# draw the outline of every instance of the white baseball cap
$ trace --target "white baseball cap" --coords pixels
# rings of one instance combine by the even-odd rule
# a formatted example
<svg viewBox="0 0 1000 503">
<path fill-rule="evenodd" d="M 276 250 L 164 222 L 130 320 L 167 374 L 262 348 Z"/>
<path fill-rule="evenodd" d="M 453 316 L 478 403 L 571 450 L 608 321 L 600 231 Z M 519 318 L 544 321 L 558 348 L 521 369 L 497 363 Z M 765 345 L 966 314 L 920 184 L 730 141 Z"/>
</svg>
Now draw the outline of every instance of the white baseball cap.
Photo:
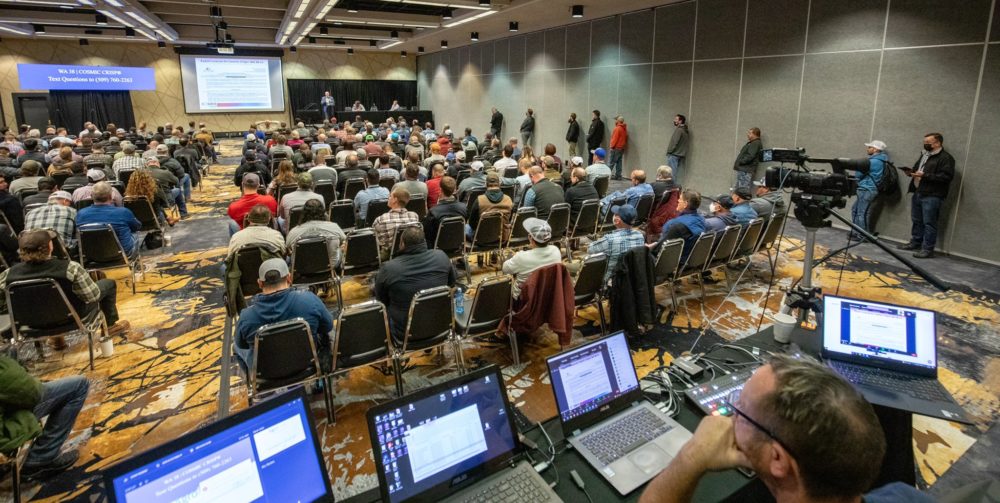
<svg viewBox="0 0 1000 503">
<path fill-rule="evenodd" d="M 881 151 L 885 151 L 887 147 L 885 143 L 881 141 L 877 140 L 876 140 L 863 144 L 867 147 L 871 147 Z"/>
</svg>

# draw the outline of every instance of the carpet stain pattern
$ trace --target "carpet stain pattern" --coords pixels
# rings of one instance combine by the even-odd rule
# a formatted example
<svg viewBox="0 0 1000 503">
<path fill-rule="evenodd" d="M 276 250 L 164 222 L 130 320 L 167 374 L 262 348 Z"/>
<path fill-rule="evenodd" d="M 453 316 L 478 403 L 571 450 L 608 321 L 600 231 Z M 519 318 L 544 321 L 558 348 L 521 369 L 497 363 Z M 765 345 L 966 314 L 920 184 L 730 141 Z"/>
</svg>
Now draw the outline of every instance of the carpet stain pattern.
<svg viewBox="0 0 1000 503">
<path fill-rule="evenodd" d="M 43 485 L 25 488 L 30 501 L 95 501 L 100 499 L 100 469 L 198 428 L 214 419 L 218 403 L 221 340 L 224 322 L 222 265 L 228 239 L 224 208 L 240 193 L 232 183 L 233 164 L 213 166 L 190 206 L 192 217 L 169 230 L 173 245 L 144 255 L 144 277 L 137 282 L 138 294 L 132 295 L 125 271 L 114 271 L 108 276 L 117 280 L 120 315 L 132 322 L 132 332 L 116 341 L 114 357 L 97 359 L 95 371 L 88 370 L 86 340 L 71 337 L 68 351 L 37 355 L 26 349 L 21 355 L 32 372 L 46 380 L 83 373 L 91 380 L 91 392 L 67 445 L 81 449 L 80 461 L 72 469 Z M 998 295 L 961 286 L 942 295 L 905 270 L 852 255 L 833 259 L 817 270 L 814 284 L 843 295 L 918 306 L 939 311 L 940 380 L 977 422 L 972 427 L 916 416 L 914 423 L 914 449 L 923 485 L 932 485 L 995 423 L 1000 413 L 1000 303 Z M 803 252 L 801 241 L 785 238 L 773 274 L 775 284 L 768 295 L 767 280 L 773 276 L 765 256 L 758 255 L 731 293 L 725 281 L 706 286 L 705 303 L 701 302 L 697 283 L 678 284 L 679 308 L 667 325 L 656 325 L 641 341 L 633 358 L 641 377 L 697 343 L 701 348 L 716 342 L 735 341 L 770 323 L 760 314 L 780 308 L 782 293 L 801 273 Z M 393 380 L 368 366 L 348 372 L 335 381 L 336 424 L 327 421 L 322 400 L 317 394 L 312 406 L 323 451 L 338 500 L 377 486 L 364 417 L 367 407 L 394 396 Z M 501 364 L 512 402 L 534 421 L 556 415 L 543 358 L 560 350 L 556 336 L 543 329 L 522 346 L 521 365 L 513 366 L 509 346 L 465 343 L 465 354 L 468 365 Z M 414 368 L 404 374 L 406 390 L 415 390 L 454 375 L 453 356 L 448 350 L 444 353 L 413 357 Z M 579 311 L 572 343 L 577 344 L 599 333 L 597 310 L 592 307 Z M 356 279 L 344 281 L 344 301 L 349 304 L 368 299 L 368 287 Z M 235 376 L 230 384 L 233 411 L 247 407 L 244 384 Z M 239 145 L 224 142 L 222 154 L 234 164 Z M 669 292 L 663 286 L 657 289 L 658 303 L 670 305 Z M 9 481 L 0 486 L 0 501 L 9 498 Z M 993 478 L 1000 478 L 1000 466 L 986 469 Z M 491 272 L 475 270 L 474 283 Z"/>
</svg>

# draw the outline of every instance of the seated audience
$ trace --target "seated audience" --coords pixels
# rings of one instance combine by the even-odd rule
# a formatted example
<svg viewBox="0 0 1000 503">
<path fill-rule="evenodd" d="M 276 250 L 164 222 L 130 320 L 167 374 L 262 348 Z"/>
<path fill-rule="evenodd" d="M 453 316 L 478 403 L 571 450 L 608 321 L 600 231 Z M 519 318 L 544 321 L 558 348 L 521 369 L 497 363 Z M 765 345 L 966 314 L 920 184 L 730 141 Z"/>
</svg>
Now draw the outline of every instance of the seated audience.
<svg viewBox="0 0 1000 503">
<path fill-rule="evenodd" d="M 415 227 L 403 230 L 398 248 L 393 259 L 382 265 L 375 278 L 374 289 L 375 297 L 387 307 L 391 332 L 395 338 L 401 340 L 404 336 L 407 324 L 409 309 L 413 297 L 418 291 L 440 286 L 454 287 L 457 275 L 450 260 L 443 251 L 429 249 L 422 230 Z"/>
<path fill-rule="evenodd" d="M 296 242 L 303 239 L 321 237 L 327 239 L 330 256 L 335 267 L 339 266 L 341 258 L 340 248 L 346 241 L 346 234 L 338 224 L 328 220 L 326 210 L 322 200 L 310 199 L 302 207 L 302 214 L 300 223 L 288 232 L 285 243 L 290 255 Z"/>
<path fill-rule="evenodd" d="M 659 166 L 657 170 L 656 180 L 651 184 L 655 198 L 658 201 L 662 196 L 664 192 L 678 187 L 674 182 L 672 168 L 669 166 Z"/>
<path fill-rule="evenodd" d="M 602 214 L 606 214 L 607 209 L 615 199 L 625 198 L 625 204 L 635 207 L 637 207 L 638 203 L 642 196 L 655 193 L 651 185 L 645 182 L 646 178 L 645 173 L 640 170 L 632 170 L 630 180 L 632 185 L 624 191 L 616 191 L 609 194 L 604 197 L 601 202 L 602 210 Z"/>
<path fill-rule="evenodd" d="M 11 225 L 14 232 L 19 233 L 24 227 L 24 220 L 23 207 L 19 198 L 14 196 L 9 190 L 9 184 L 7 176 L 0 174 L 0 210 Z"/>
<path fill-rule="evenodd" d="M 83 158 L 83 164 L 88 168 L 99 163 L 103 165 L 103 169 L 108 169 L 112 167 L 114 160 L 114 158 L 106 153 L 104 147 L 96 145 L 92 149 L 92 153 Z"/>
<path fill-rule="evenodd" d="M 121 172 L 124 170 L 134 170 L 144 167 L 144 159 L 136 154 L 134 145 L 129 144 L 124 146 L 121 152 L 122 156 L 113 162 L 112 169 L 115 175 L 116 179 L 121 179 Z M 151 148 L 146 152 L 154 152 L 149 157 L 155 157 L 155 148 Z"/>
<path fill-rule="evenodd" d="M 18 261 L 18 248 L 17 233 L 9 226 L 5 223 L 0 223 L 0 255 L 6 263 L 6 267 Z"/>
<path fill-rule="evenodd" d="M 396 228 L 402 225 L 413 223 L 419 223 L 419 218 L 417 214 L 405 208 L 411 196 L 405 189 L 395 187 L 390 194 L 388 200 L 389 211 L 377 217 L 372 225 L 381 251 L 387 257 L 393 245 Z"/>
<path fill-rule="evenodd" d="M 528 174 L 532 183 L 531 188 L 525 193 L 524 198 L 523 207 L 535 207 L 537 212 L 537 217 L 544 220 L 548 218 L 552 207 L 556 204 L 565 202 L 564 190 L 545 177 L 544 170 L 540 167 L 534 165 L 529 169 Z"/>
<path fill-rule="evenodd" d="M 163 207 L 174 206 L 179 210 L 180 218 L 184 219 L 188 217 L 188 213 L 185 199 L 182 190 L 181 182 L 177 176 L 161 165 L 158 158 L 146 160 L 148 174 L 155 180 L 160 193 L 165 197 L 167 203 Z M 174 164 L 179 168 L 179 164 L 173 159 L 167 158 L 168 161 Z M 128 187 L 133 185 L 133 180 L 130 179 Z M 137 175 L 144 170 L 139 170 L 133 176 Z M 128 192 L 127 186 L 125 191 Z"/>
<path fill-rule="evenodd" d="M 134 171 L 125 192 L 125 196 L 129 198 L 144 198 L 150 202 L 155 213 L 161 224 L 165 223 L 172 226 L 179 220 L 178 217 L 167 214 L 167 209 L 170 205 L 170 200 L 167 194 L 158 183 L 149 169 L 140 169 Z M 150 159 L 149 162 L 156 162 L 156 159 Z"/>
<path fill-rule="evenodd" d="M 426 183 L 427 193 L 427 202 L 428 208 L 431 208 L 438 203 L 442 193 L 441 185 L 442 179 L 445 174 L 444 164 L 440 162 L 437 162 L 431 165 L 430 176 Z"/>
<path fill-rule="evenodd" d="M 47 229 L 54 230 L 68 250 L 75 251 L 77 244 L 76 234 L 77 222 L 77 212 L 72 206 L 72 196 L 64 191 L 59 191 L 54 193 L 49 197 L 46 205 L 31 211 L 25 216 L 24 230 Z"/>
<path fill-rule="evenodd" d="M 248 225 L 231 236 L 229 243 L 227 257 L 231 257 L 241 247 L 249 245 L 263 245 L 277 253 L 284 255 L 285 247 L 285 240 L 281 233 L 271 226 L 273 216 L 269 208 L 264 204 L 257 204 L 248 211 L 246 219 Z"/>
<path fill-rule="evenodd" d="M 552 230 L 548 222 L 537 218 L 528 218 L 523 221 L 523 227 L 527 231 L 529 240 L 529 248 L 518 252 L 503 263 L 502 269 L 503 273 L 515 276 L 515 281 L 512 287 L 512 294 L 515 299 L 519 297 L 521 288 L 536 269 L 561 262 L 562 256 L 560 249 L 556 246 L 551 246 L 549 242 L 552 236 Z"/>
<path fill-rule="evenodd" d="M 104 171 L 97 169 L 90 169 L 86 174 L 88 183 L 72 192 L 74 204 L 80 201 L 92 199 L 93 185 L 106 179 L 106 175 Z M 115 206 L 123 206 L 123 198 L 117 188 L 112 187 L 112 201 Z"/>
<path fill-rule="evenodd" d="M 21 155 L 16 158 L 15 165 L 19 166 L 21 164 L 29 160 L 33 160 L 43 164 L 46 163 L 45 153 L 39 144 L 39 140 L 34 138 L 29 138 L 24 141 L 24 150 Z"/>
<path fill-rule="evenodd" d="M 614 215 L 613 220 L 615 230 L 606 234 L 590 244 L 587 250 L 588 254 L 605 253 L 609 260 L 607 269 L 603 280 L 608 281 L 613 274 L 621 257 L 634 247 L 645 245 L 644 235 L 640 231 L 633 229 L 633 224 L 638 218 L 635 208 L 629 205 L 614 206 L 611 210 Z"/>
<path fill-rule="evenodd" d="M 359 220 L 363 222 L 366 221 L 368 207 L 371 202 L 377 200 L 388 200 L 390 195 L 389 190 L 379 185 L 380 176 L 377 170 L 371 170 L 366 174 L 367 182 L 367 187 L 359 192 L 354 199 L 354 207 Z"/>
<path fill-rule="evenodd" d="M 283 154 L 285 159 L 290 160 L 294 153 L 293 149 L 287 145 L 287 139 L 284 135 L 278 134 L 275 138 L 276 144 L 270 147 L 269 156 L 273 159 L 279 157 Z"/>
<path fill-rule="evenodd" d="M 290 226 L 291 212 L 293 208 L 300 207 L 304 205 L 306 201 L 313 200 L 317 200 L 322 206 L 324 202 L 323 196 L 313 192 L 313 181 L 310 173 L 301 173 L 296 176 L 297 182 L 297 190 L 285 194 L 279 202 L 279 213 L 280 217 L 279 222 L 284 232 L 286 232 Z"/>
<path fill-rule="evenodd" d="M 705 230 L 709 232 L 722 232 L 727 226 L 734 225 L 738 225 L 738 223 L 730 211 L 735 204 L 729 195 L 723 194 L 716 197 L 712 203 L 710 208 L 711 214 L 705 217 Z"/>
<path fill-rule="evenodd" d="M 312 176 L 314 184 L 327 183 L 331 183 L 335 189 L 338 183 L 339 175 L 335 169 L 326 165 L 325 163 L 318 164 L 314 164 L 310 161 L 305 161 L 306 158 L 311 156 L 311 153 L 306 153 L 303 157 L 304 162 L 298 165 L 299 170 L 305 169 Z"/>
<path fill-rule="evenodd" d="M 68 191 L 72 193 L 75 189 L 86 185 L 88 181 L 85 167 L 83 163 L 73 163 L 71 166 L 72 174 L 64 180 L 60 188 Z"/>
<path fill-rule="evenodd" d="M 428 195 L 428 188 L 426 183 L 419 181 L 420 174 L 417 166 L 413 164 L 408 164 L 403 172 L 404 180 L 397 182 L 394 186 L 394 188 L 403 188 L 409 193 L 411 197 L 421 195 L 426 199 Z"/>
<path fill-rule="evenodd" d="M 570 219 L 571 225 L 575 222 L 584 202 L 590 200 L 599 200 L 599 195 L 596 189 L 588 179 L 585 169 L 581 167 L 571 169 L 571 176 L 570 180 L 571 184 L 565 192 L 565 202 L 569 203 L 571 208 Z"/>
<path fill-rule="evenodd" d="M 689 189 L 683 191 L 678 198 L 677 210 L 678 216 L 665 222 L 662 228 L 660 238 L 656 243 L 647 245 L 656 250 L 668 239 L 683 239 L 684 243 L 681 258 L 681 264 L 685 261 L 696 241 L 706 229 L 706 219 L 698 212 L 701 202 L 701 195 L 697 192 Z"/>
<path fill-rule="evenodd" d="M 594 150 L 591 165 L 586 168 L 588 179 L 592 184 L 597 177 L 604 176 L 610 177 L 612 173 L 610 168 L 604 162 L 606 154 L 605 150 L 602 148 L 598 148 Z"/>
<path fill-rule="evenodd" d="M 367 177 L 368 170 L 360 168 L 359 159 L 357 153 L 352 152 L 345 158 L 344 165 L 344 169 L 338 171 L 338 185 L 337 190 L 338 194 L 343 194 L 348 179 L 357 178 L 363 179 Z"/>
<path fill-rule="evenodd" d="M 278 188 L 285 187 L 293 185 L 297 185 L 297 180 L 295 172 L 295 168 L 292 162 L 288 160 L 284 160 L 279 163 L 278 172 L 274 177 L 268 186 L 266 193 L 277 198 L 278 196 Z"/>
<path fill-rule="evenodd" d="M 37 187 L 38 193 L 25 197 L 22 202 L 25 207 L 37 204 L 46 204 L 50 196 L 56 187 L 56 181 L 50 177 L 43 177 L 38 182 Z"/>
<path fill-rule="evenodd" d="M 227 212 L 231 220 L 229 223 L 230 237 L 243 227 L 243 220 L 245 215 L 255 206 L 259 204 L 265 205 L 270 211 L 272 215 L 277 215 L 277 203 L 272 196 L 259 194 L 258 189 L 260 185 L 260 178 L 255 174 L 249 174 L 243 177 L 242 190 L 242 197 L 230 204 Z"/>
<path fill-rule="evenodd" d="M 142 225 L 128 208 L 114 206 L 112 200 L 112 187 L 106 182 L 98 182 L 93 189 L 93 196 L 94 204 L 79 211 L 76 216 L 76 223 L 78 227 L 93 224 L 110 224 L 116 233 L 123 250 L 130 259 L 135 259 L 138 255 L 140 242 L 135 238 Z"/>
<path fill-rule="evenodd" d="M 15 196 L 19 196 L 20 192 L 26 189 L 37 190 L 38 181 L 43 177 L 39 175 L 42 165 L 36 161 L 29 160 L 23 163 L 20 168 L 20 177 L 14 180 L 9 182 L 9 193 Z"/>
<path fill-rule="evenodd" d="M 762 179 L 753 182 L 755 192 L 753 199 L 750 200 L 750 205 L 759 217 L 767 219 L 773 214 L 782 214 L 786 211 L 784 198 L 781 192 L 776 192 L 771 190 Z"/>
<path fill-rule="evenodd" d="M 504 174 L 507 169 L 519 167 L 518 161 L 514 160 L 514 148 L 510 145 L 505 145 L 501 151 L 502 157 L 494 162 L 492 167 L 502 175 Z M 530 160 L 525 163 L 529 166 L 531 165 Z"/>
<path fill-rule="evenodd" d="M 473 189 L 486 187 L 486 175 L 484 171 L 484 164 L 480 161 L 473 161 L 470 165 L 470 176 L 463 180 L 458 187 L 457 197 L 461 201 L 467 200 L 466 192 Z"/>
<path fill-rule="evenodd" d="M 752 196 L 749 188 L 742 188 L 738 187 L 732 193 L 732 199 L 734 204 L 730 211 L 737 222 L 742 226 L 748 225 L 751 220 L 757 218 L 757 212 L 751 207 L 750 203 Z"/>
<path fill-rule="evenodd" d="M 444 218 L 458 216 L 467 220 L 468 214 L 468 208 L 466 204 L 458 201 L 454 196 L 456 189 L 455 179 L 445 176 L 437 179 L 441 196 L 438 200 L 436 205 L 429 209 L 428 213 L 424 219 L 423 224 L 426 239 L 428 244 L 433 247 L 436 240 L 440 223 Z M 439 162 L 436 166 L 441 166 Z"/>
<path fill-rule="evenodd" d="M 476 229 L 482 216 L 489 213 L 498 212 L 502 215 L 503 222 L 508 223 L 513 209 L 513 202 L 510 197 L 502 192 L 500 184 L 500 177 L 495 172 L 491 172 L 485 176 L 485 183 L 486 191 L 475 199 L 470 207 L 468 222 L 466 226 L 466 236 L 471 239 L 474 238 Z"/>
<path fill-rule="evenodd" d="M 244 175 L 250 173 L 256 174 L 265 186 L 270 184 L 271 180 L 270 169 L 261 161 L 257 159 L 257 155 L 252 151 L 247 151 L 242 162 L 235 172 L 234 177 L 234 185 L 241 186 Z"/>
</svg>

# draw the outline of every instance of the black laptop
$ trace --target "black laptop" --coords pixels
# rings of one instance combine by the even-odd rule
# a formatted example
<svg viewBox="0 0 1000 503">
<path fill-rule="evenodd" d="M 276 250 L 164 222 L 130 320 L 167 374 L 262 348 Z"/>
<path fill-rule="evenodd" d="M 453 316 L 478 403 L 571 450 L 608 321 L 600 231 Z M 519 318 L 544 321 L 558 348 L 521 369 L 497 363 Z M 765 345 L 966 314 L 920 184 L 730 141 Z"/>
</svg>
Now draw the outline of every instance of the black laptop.
<svg viewBox="0 0 1000 503">
<path fill-rule="evenodd" d="M 936 315 L 934 311 L 829 295 L 824 295 L 822 356 L 829 366 L 853 384 L 871 403 L 924 415 L 968 424 L 972 424 L 965 412 L 937 379 L 937 350 Z"/>
</svg>

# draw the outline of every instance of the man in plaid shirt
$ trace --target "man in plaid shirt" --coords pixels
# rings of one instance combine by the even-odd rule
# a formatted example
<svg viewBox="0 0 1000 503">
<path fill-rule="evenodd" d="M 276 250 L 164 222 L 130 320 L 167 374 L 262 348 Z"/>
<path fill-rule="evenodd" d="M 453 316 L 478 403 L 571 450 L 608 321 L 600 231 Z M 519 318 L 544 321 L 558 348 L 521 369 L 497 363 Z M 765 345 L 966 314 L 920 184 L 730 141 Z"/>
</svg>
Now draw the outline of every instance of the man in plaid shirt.
<svg viewBox="0 0 1000 503">
<path fill-rule="evenodd" d="M 417 214 L 406 209 L 410 196 L 409 192 L 402 188 L 396 188 L 391 193 L 388 200 L 389 212 L 377 217 L 372 226 L 377 238 L 383 257 L 388 257 L 393 244 L 396 228 L 404 224 L 419 223 L 419 218 Z"/>
<path fill-rule="evenodd" d="M 120 179 L 119 173 L 123 170 L 132 170 L 146 167 L 142 157 L 136 155 L 134 145 L 129 144 L 124 146 L 122 152 L 122 156 L 114 161 L 112 168 L 115 174 L 116 179 Z"/>
<path fill-rule="evenodd" d="M 47 205 L 31 211 L 25 217 L 25 229 L 50 229 L 56 232 L 66 247 L 72 252 L 76 247 L 76 211 L 72 206 L 72 195 L 65 191 L 57 191 L 49 196 Z"/>
<path fill-rule="evenodd" d="M 640 231 L 632 229 L 632 225 L 638 217 L 634 208 L 629 205 L 622 205 L 611 208 L 614 215 L 613 221 L 616 229 L 590 244 L 588 248 L 588 254 L 605 253 L 610 260 L 603 280 L 607 281 L 612 275 L 620 258 L 631 249 L 645 244 L 645 237 Z"/>
</svg>

